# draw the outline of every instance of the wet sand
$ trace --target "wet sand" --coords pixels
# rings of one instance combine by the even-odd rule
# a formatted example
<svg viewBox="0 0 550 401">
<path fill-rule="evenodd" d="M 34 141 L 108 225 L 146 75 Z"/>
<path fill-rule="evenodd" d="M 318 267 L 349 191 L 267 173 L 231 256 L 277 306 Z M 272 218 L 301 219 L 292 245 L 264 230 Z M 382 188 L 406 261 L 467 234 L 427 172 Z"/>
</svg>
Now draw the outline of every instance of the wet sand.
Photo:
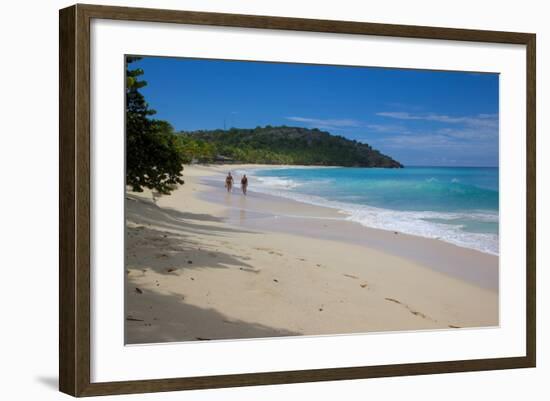
<svg viewBox="0 0 550 401">
<path fill-rule="evenodd" d="M 241 196 L 238 188 L 230 195 L 222 193 L 213 186 L 211 181 L 204 182 L 210 189 L 200 192 L 200 198 L 212 203 L 223 205 L 227 208 L 226 221 L 232 225 L 246 228 L 296 234 L 303 236 L 334 240 L 361 245 L 408 259 L 435 270 L 467 281 L 473 284 L 498 292 L 499 282 L 498 256 L 454 245 L 443 241 L 400 233 L 366 227 L 358 223 L 346 219 L 345 215 L 333 209 L 280 198 L 266 194 L 249 191 L 248 196 Z"/>
</svg>

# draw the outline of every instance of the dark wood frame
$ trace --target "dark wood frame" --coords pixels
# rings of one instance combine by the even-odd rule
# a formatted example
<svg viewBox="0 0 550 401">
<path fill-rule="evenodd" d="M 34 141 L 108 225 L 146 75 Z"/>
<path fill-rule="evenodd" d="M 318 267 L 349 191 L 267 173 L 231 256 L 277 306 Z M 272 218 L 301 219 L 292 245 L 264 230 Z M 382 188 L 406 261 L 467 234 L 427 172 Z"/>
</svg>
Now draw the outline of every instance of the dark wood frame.
<svg viewBox="0 0 550 401">
<path fill-rule="evenodd" d="M 536 363 L 536 320 L 535 218 L 536 194 L 535 181 L 536 59 L 536 34 L 381 24 L 354 22 L 211 13 L 87 5 L 78 4 L 61 10 L 59 15 L 60 37 L 60 67 L 59 74 L 60 88 L 59 119 L 60 126 L 59 207 L 60 224 L 59 349 L 59 390 L 74 396 L 86 396 L 273 384 L 443 373 L 533 367 Z M 90 22 L 92 18 L 106 19 L 252 28 L 400 37 L 515 44 L 526 45 L 527 87 L 527 188 L 526 329 L 526 356 L 517 357 L 358 367 L 273 372 L 148 380 L 90 383 L 90 98 Z"/>
</svg>

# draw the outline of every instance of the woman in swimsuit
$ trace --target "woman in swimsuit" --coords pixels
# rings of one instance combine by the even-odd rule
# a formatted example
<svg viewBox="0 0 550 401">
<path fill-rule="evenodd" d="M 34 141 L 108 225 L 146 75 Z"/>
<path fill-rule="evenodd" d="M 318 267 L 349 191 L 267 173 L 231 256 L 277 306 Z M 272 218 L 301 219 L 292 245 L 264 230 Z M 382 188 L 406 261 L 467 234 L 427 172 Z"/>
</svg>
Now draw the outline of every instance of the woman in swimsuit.
<svg viewBox="0 0 550 401">
<path fill-rule="evenodd" d="M 233 178 L 231 174 L 231 172 L 229 172 L 225 180 L 225 185 L 227 189 L 228 192 L 231 192 L 233 183 Z"/>
</svg>

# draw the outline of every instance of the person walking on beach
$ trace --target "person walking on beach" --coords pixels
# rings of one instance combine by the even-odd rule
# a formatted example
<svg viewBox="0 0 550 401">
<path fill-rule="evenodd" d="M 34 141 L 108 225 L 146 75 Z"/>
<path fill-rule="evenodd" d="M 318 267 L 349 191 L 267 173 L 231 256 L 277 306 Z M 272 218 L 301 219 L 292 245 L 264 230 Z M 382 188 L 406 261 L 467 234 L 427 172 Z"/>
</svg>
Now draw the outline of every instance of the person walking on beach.
<svg viewBox="0 0 550 401">
<path fill-rule="evenodd" d="M 231 172 L 229 172 L 225 180 L 225 185 L 227 189 L 227 192 L 231 192 L 233 183 L 233 178 L 231 174 Z"/>
<path fill-rule="evenodd" d="M 241 186 L 243 194 L 246 195 L 247 193 L 248 180 L 246 176 L 246 174 L 245 173 L 242 177 L 241 182 Z"/>
</svg>

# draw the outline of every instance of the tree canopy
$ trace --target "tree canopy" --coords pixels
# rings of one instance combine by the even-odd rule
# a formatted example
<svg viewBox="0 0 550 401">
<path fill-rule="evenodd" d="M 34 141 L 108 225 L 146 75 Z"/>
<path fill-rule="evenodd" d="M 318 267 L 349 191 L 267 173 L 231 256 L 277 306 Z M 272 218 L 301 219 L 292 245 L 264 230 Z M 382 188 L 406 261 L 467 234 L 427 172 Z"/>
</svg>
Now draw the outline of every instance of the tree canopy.
<svg viewBox="0 0 550 401">
<path fill-rule="evenodd" d="M 139 68 L 129 70 L 129 65 L 141 58 L 128 56 L 126 60 L 126 184 L 131 187 L 133 191 L 142 192 L 145 187 L 167 195 L 176 184 L 183 184 L 182 175 L 183 165 L 185 158 L 181 151 L 179 138 L 174 134 L 173 127 L 166 121 L 151 118 L 156 112 L 150 108 L 139 90 L 148 84 L 138 78 L 145 73 Z"/>
</svg>

